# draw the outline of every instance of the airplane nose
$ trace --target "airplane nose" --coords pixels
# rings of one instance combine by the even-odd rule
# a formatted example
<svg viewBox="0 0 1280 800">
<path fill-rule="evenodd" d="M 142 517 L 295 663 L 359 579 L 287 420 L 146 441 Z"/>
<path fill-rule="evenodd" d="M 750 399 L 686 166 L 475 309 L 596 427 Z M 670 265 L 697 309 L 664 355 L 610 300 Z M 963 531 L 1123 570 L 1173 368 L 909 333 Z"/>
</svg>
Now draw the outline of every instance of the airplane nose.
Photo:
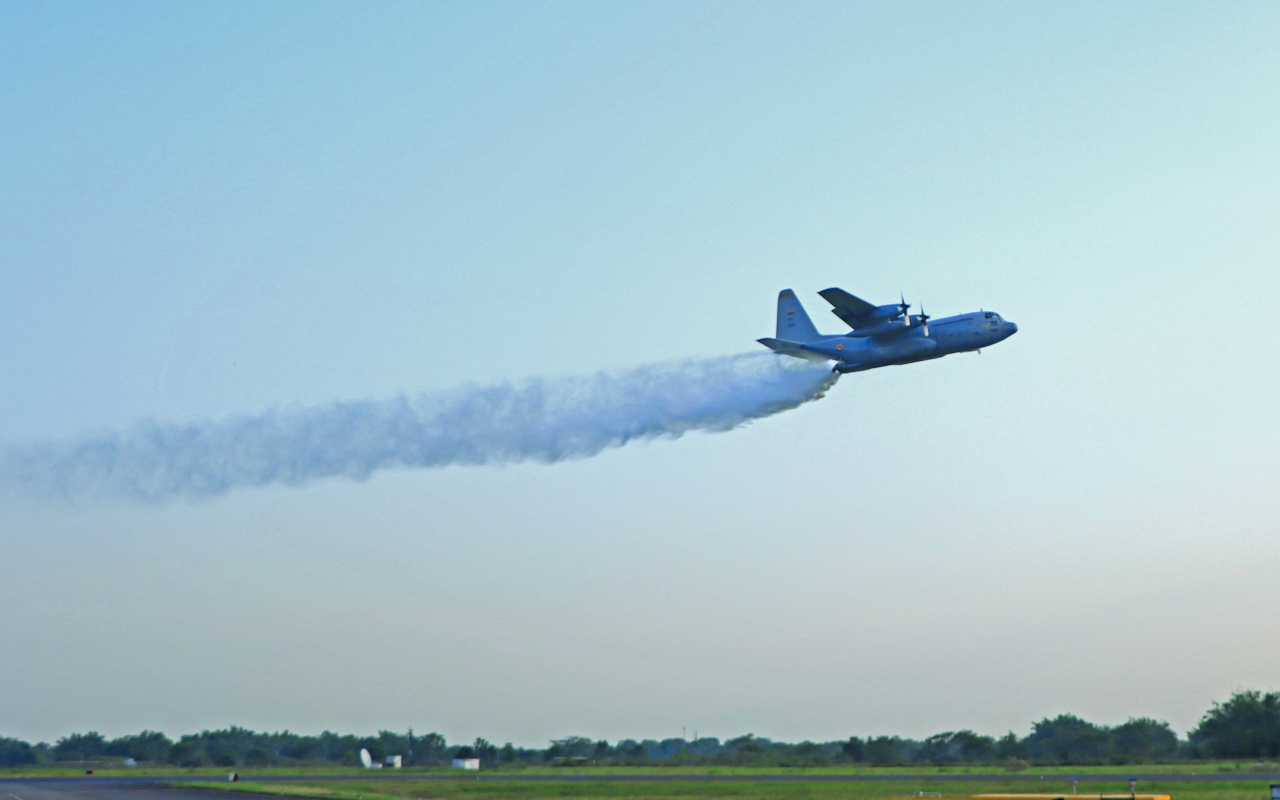
<svg viewBox="0 0 1280 800">
<path fill-rule="evenodd" d="M 1017 333 L 1018 329 L 1017 323 L 1010 322 L 1006 322 L 1007 330 L 1007 334 L 1010 335 Z"/>
</svg>

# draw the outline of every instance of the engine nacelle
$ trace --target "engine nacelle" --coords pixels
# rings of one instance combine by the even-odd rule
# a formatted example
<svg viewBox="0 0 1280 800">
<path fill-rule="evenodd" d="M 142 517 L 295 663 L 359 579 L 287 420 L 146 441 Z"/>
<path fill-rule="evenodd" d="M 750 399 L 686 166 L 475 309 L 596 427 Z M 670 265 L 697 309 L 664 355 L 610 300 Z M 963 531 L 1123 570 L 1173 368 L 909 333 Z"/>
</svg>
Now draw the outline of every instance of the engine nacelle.
<svg viewBox="0 0 1280 800">
<path fill-rule="evenodd" d="M 863 338 L 888 335 L 919 327 L 924 324 L 924 320 L 918 315 L 911 315 L 904 318 L 891 321 L 868 327 L 856 329 L 846 335 L 854 338 Z"/>
<path fill-rule="evenodd" d="M 890 304 L 876 307 L 875 309 L 867 314 L 868 318 L 874 320 L 893 320 L 900 317 L 904 314 L 904 310 L 901 304 Z"/>
</svg>

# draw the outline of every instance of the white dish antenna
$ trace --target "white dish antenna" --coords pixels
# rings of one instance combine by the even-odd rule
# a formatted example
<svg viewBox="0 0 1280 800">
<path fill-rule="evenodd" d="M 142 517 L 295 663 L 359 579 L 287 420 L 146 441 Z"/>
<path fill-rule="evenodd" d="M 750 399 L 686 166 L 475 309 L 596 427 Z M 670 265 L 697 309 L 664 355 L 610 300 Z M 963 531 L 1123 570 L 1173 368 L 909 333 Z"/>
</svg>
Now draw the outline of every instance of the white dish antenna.
<svg viewBox="0 0 1280 800">
<path fill-rule="evenodd" d="M 372 768 L 373 764 L 371 756 L 369 752 L 365 747 L 360 750 L 360 757 L 362 765 L 367 769 Z"/>
</svg>

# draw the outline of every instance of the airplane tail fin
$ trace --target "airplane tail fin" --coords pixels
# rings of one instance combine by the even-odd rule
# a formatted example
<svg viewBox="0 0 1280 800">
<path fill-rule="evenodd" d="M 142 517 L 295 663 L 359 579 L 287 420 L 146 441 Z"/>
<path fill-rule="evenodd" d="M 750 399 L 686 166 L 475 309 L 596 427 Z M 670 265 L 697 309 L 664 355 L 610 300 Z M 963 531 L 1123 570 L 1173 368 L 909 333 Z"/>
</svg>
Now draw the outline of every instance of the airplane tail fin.
<svg viewBox="0 0 1280 800">
<path fill-rule="evenodd" d="M 777 307 L 776 339 L 797 342 L 808 342 L 817 340 L 821 337 L 800 302 L 791 289 L 785 289 L 779 293 Z"/>
</svg>

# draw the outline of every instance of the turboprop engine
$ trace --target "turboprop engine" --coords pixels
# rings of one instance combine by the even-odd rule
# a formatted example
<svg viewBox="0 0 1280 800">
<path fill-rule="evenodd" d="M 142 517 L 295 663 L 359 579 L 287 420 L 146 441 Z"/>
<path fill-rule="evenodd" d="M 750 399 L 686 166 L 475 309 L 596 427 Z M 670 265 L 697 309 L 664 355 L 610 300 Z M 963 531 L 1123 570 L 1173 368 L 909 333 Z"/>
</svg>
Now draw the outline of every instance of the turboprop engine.
<svg viewBox="0 0 1280 800">
<path fill-rule="evenodd" d="M 904 300 L 897 304 L 890 304 L 878 306 L 873 310 L 866 314 L 866 318 L 874 320 L 896 320 L 904 315 L 909 305 Z"/>
<path fill-rule="evenodd" d="M 869 327 L 859 328 L 849 332 L 846 336 L 856 338 L 863 338 L 888 335 L 919 327 L 925 326 L 925 334 L 927 335 L 927 325 L 928 315 L 906 315 L 901 318 Z"/>
</svg>

